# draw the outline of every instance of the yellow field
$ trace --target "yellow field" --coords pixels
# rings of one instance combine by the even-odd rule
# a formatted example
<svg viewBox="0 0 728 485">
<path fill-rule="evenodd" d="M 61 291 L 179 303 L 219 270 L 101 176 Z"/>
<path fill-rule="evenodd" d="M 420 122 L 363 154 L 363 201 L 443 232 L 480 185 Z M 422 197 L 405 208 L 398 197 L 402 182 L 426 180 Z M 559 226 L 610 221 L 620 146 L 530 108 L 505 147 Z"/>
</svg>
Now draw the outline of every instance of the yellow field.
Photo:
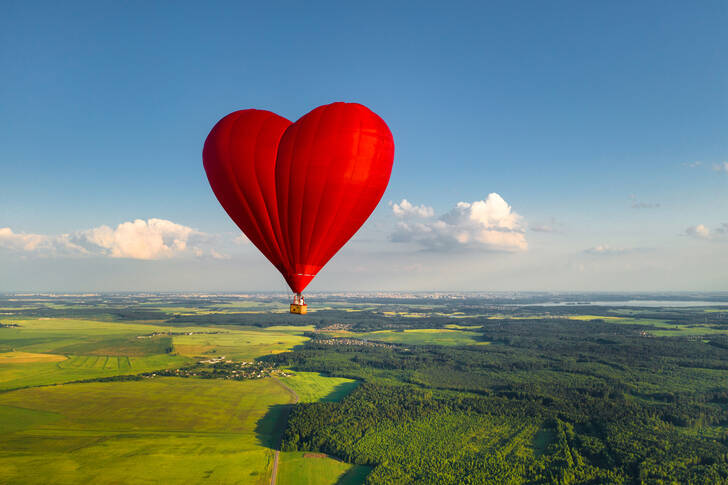
<svg viewBox="0 0 728 485">
<path fill-rule="evenodd" d="M 66 360 L 66 357 L 61 355 L 47 354 L 34 353 L 16 351 L 10 352 L 0 353 L 0 365 L 7 364 L 29 363 L 42 362 L 58 362 Z"/>
</svg>

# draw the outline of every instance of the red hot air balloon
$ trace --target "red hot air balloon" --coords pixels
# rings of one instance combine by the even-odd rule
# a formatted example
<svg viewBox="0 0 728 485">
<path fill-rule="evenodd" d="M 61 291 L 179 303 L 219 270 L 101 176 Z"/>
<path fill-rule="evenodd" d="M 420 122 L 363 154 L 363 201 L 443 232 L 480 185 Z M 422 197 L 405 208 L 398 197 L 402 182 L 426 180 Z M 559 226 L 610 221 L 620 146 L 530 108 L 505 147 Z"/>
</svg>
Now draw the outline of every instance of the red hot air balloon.
<svg viewBox="0 0 728 485">
<path fill-rule="evenodd" d="M 370 215 L 380 200 L 388 184 L 393 163 L 394 143 L 390 130 L 380 117 L 361 104 L 338 102 L 316 108 L 293 123 L 271 112 L 252 109 L 236 111 L 222 118 L 209 133 L 203 148 L 203 163 L 210 185 L 223 208 L 248 238 L 281 273 L 296 296 L 290 310 L 295 313 L 305 313 L 306 309 L 301 293 L 322 268 L 357 231 Z"/>
</svg>

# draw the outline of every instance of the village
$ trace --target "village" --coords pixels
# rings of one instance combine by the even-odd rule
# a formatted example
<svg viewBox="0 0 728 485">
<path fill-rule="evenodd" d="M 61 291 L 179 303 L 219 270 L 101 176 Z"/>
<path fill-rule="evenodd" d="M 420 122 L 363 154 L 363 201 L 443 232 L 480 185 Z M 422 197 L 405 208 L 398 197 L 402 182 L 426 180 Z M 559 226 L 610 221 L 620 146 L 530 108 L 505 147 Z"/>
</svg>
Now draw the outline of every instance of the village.
<svg viewBox="0 0 728 485">
<path fill-rule="evenodd" d="M 277 368 L 274 364 L 264 362 L 248 361 L 237 362 L 228 360 L 224 356 L 201 360 L 192 366 L 163 370 L 152 373 L 148 373 L 140 374 L 140 377 L 148 379 L 158 377 L 176 377 L 210 379 L 243 380 L 256 379 L 275 376 L 280 377 L 290 377 L 292 374 L 282 369 Z"/>
<path fill-rule="evenodd" d="M 150 334 L 136 336 L 137 339 L 147 339 L 156 337 L 161 336 L 184 336 L 199 335 L 203 334 L 207 335 L 224 333 L 220 331 L 192 331 L 178 332 L 169 331 L 165 332 L 154 332 Z"/>
</svg>

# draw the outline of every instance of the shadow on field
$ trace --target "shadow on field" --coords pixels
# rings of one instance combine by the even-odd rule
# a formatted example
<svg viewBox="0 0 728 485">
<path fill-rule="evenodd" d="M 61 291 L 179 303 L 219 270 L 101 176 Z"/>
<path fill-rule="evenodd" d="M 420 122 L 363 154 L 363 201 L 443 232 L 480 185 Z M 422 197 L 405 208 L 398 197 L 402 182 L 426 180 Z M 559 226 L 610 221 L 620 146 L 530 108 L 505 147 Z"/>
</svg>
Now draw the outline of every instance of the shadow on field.
<svg viewBox="0 0 728 485">
<path fill-rule="evenodd" d="M 270 406 L 267 412 L 256 424 L 255 432 L 260 444 L 271 449 L 280 451 L 281 440 L 283 432 L 287 423 L 288 415 L 293 405 L 291 404 L 278 404 Z"/>
<path fill-rule="evenodd" d="M 330 402 L 336 402 L 340 401 L 353 391 L 360 383 L 360 381 L 356 380 L 352 382 L 344 382 L 339 384 L 333 388 L 331 392 L 321 399 L 321 401 Z"/>
<path fill-rule="evenodd" d="M 368 474 L 371 470 L 371 467 L 362 465 L 355 465 L 346 472 L 346 473 L 339 478 L 335 485 L 360 485 L 364 483 Z"/>
</svg>

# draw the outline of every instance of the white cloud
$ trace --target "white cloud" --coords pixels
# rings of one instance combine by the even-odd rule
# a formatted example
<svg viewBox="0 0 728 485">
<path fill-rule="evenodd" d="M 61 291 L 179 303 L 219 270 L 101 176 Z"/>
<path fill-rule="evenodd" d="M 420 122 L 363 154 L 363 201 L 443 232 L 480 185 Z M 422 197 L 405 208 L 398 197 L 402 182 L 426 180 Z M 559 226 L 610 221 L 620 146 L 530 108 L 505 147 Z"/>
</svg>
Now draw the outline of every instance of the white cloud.
<svg viewBox="0 0 728 485">
<path fill-rule="evenodd" d="M 105 251 L 108 256 L 115 258 L 148 259 L 167 259 L 187 252 L 189 238 L 203 236 L 204 234 L 189 227 L 161 219 L 150 219 L 146 221 L 139 219 L 119 224 L 114 230 L 108 226 L 102 226 L 80 233 L 83 238 Z M 194 247 L 190 248 L 193 253 L 199 254 L 201 248 Z"/>
<path fill-rule="evenodd" d="M 147 260 L 164 259 L 191 255 L 199 257 L 208 255 L 216 259 L 225 258 L 226 256 L 208 247 L 213 236 L 167 220 L 154 218 L 145 221 L 140 219 L 119 224 L 115 229 L 105 225 L 90 229 L 69 234 L 53 235 L 15 233 L 9 228 L 0 228 L 0 248 L 44 256 L 60 254 L 90 255 Z"/>
<path fill-rule="evenodd" d="M 723 223 L 712 231 L 711 229 L 702 224 L 697 224 L 699 225 L 689 227 L 684 231 L 683 235 L 694 237 L 699 239 L 712 240 L 725 239 L 725 236 L 728 235 L 728 223 Z"/>
<path fill-rule="evenodd" d="M 394 215 L 401 218 L 408 217 L 415 217 L 428 218 L 434 216 L 434 209 L 431 207 L 423 205 L 416 206 L 412 204 L 406 199 L 402 199 L 401 203 L 394 203 L 392 207 Z"/>
<path fill-rule="evenodd" d="M 72 237 L 67 234 L 52 236 L 39 234 L 25 233 L 15 233 L 10 227 L 0 228 L 0 248 L 14 251 L 31 252 L 42 252 L 51 253 L 66 252 L 86 253 L 85 249 L 72 241 Z"/>
<path fill-rule="evenodd" d="M 702 162 L 700 161 L 694 161 L 692 162 L 685 162 L 681 165 L 691 168 L 695 168 L 698 167 L 702 165 Z"/>
<path fill-rule="evenodd" d="M 728 173 L 728 162 L 724 162 L 716 164 L 713 165 L 713 170 L 720 172 L 723 172 Z"/>
<path fill-rule="evenodd" d="M 460 202 L 452 210 L 433 221 L 403 221 L 398 223 L 390 239 L 395 242 L 411 242 L 431 250 L 474 249 L 496 251 L 525 251 L 528 246 L 525 236 L 521 216 L 513 211 L 510 205 L 498 193 L 490 193 L 486 199 L 472 202 Z"/>
<path fill-rule="evenodd" d="M 685 230 L 685 234 L 689 236 L 695 237 L 701 239 L 708 239 L 711 237 L 710 230 L 706 226 L 702 224 L 697 224 L 699 225 L 689 227 Z"/>
</svg>

